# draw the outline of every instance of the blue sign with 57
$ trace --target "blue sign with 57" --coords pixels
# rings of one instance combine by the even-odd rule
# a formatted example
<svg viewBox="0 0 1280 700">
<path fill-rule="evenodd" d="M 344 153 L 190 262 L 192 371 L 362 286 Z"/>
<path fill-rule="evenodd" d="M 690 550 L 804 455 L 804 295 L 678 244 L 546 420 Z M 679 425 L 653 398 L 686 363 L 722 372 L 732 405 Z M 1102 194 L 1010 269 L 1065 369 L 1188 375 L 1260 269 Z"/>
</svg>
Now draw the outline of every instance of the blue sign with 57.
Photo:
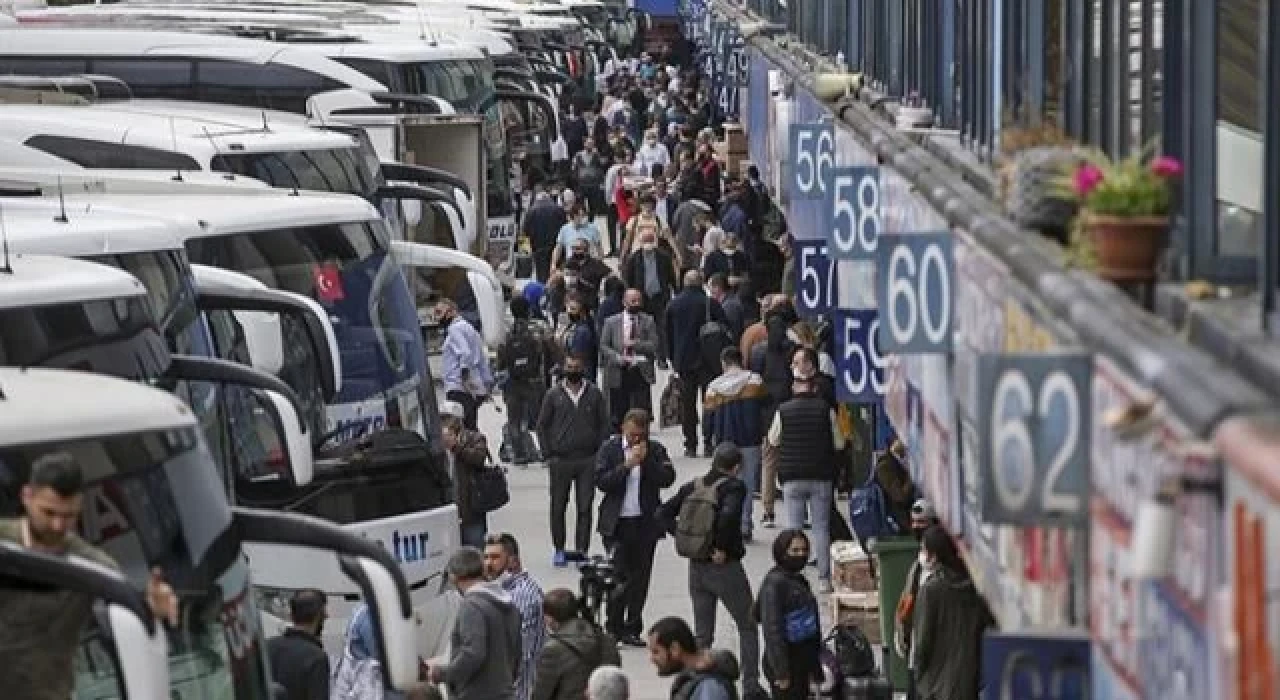
<svg viewBox="0 0 1280 700">
<path fill-rule="evenodd" d="M 803 317 L 811 317 L 827 313 L 837 303 L 836 299 L 837 285 L 835 264 L 828 254 L 828 247 L 821 241 L 797 241 L 792 242 L 792 251 L 795 274 L 795 296 L 797 313 Z"/>
</svg>

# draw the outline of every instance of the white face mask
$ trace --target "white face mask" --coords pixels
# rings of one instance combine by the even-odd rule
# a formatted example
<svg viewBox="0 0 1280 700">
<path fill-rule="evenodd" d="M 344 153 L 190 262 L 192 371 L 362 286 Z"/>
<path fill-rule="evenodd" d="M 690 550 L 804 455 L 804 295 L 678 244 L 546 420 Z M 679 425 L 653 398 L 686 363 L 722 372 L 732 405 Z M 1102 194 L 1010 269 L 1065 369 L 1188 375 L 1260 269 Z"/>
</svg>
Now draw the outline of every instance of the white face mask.
<svg viewBox="0 0 1280 700">
<path fill-rule="evenodd" d="M 642 249 L 646 251 L 651 251 L 656 250 L 657 244 L 652 242 L 647 242 L 642 244 Z"/>
<path fill-rule="evenodd" d="M 925 551 L 921 550 L 918 555 L 918 562 L 922 570 L 928 572 L 932 572 L 935 567 L 935 563 L 930 559 Z"/>
</svg>

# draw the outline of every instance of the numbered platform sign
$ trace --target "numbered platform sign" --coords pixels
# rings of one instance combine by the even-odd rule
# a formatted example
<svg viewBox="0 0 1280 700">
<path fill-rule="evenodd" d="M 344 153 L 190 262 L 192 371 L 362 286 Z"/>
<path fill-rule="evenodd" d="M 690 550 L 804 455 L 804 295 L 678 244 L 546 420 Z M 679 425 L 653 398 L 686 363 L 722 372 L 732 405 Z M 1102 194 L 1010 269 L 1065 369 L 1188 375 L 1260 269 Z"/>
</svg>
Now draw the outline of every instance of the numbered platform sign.
<svg viewBox="0 0 1280 700">
<path fill-rule="evenodd" d="M 982 354 L 978 364 L 978 413 L 983 519 L 987 524 L 1030 525 L 1082 525 L 1087 522 L 1090 475 L 1093 357 L 1084 353 Z"/>
<path fill-rule="evenodd" d="M 984 638 L 982 652 L 982 682 L 984 686 L 982 700 L 1081 700 L 1091 695 L 1091 643 L 1087 633 L 1002 633 L 988 632 Z"/>
<path fill-rule="evenodd" d="M 953 345 L 953 329 L 955 264 L 952 234 L 946 231 L 933 233 L 901 234 L 885 234 L 880 238 L 877 255 L 876 299 L 885 326 L 883 340 L 885 352 L 905 354 L 950 353 Z"/>
<path fill-rule="evenodd" d="M 803 317 L 812 317 L 827 313 L 835 304 L 837 289 L 837 278 L 834 260 L 829 257 L 827 245 L 819 241 L 792 241 L 792 248 L 795 276 L 795 305 L 798 314 Z"/>
<path fill-rule="evenodd" d="M 824 208 L 828 245 L 833 257 L 839 260 L 875 260 L 881 225 L 880 169 L 876 166 L 832 167 L 826 186 Z"/>
<path fill-rule="evenodd" d="M 832 124 L 816 123 L 790 125 L 790 135 L 791 172 L 790 195 L 792 200 L 822 200 L 825 196 L 825 185 L 829 180 L 831 170 L 834 166 L 835 148 L 834 130 Z"/>
<path fill-rule="evenodd" d="M 836 376 L 836 395 L 840 402 L 866 404 L 879 403 L 884 395 L 886 386 L 885 369 L 886 359 L 881 350 L 879 339 L 883 332 L 879 315 L 875 310 L 863 310 L 849 311 L 835 310 L 833 314 Z"/>
</svg>

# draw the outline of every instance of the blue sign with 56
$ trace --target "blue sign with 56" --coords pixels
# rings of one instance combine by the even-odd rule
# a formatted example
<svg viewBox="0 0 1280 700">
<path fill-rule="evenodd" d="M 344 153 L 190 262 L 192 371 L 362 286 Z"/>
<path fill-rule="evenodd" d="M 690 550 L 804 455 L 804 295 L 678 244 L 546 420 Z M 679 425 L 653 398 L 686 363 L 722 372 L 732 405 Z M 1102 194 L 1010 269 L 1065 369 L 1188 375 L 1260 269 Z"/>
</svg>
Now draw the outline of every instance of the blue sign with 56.
<svg viewBox="0 0 1280 700">
<path fill-rule="evenodd" d="M 822 200 L 826 194 L 826 185 L 830 177 L 830 172 L 834 165 L 835 149 L 834 131 L 831 124 L 811 123 L 807 124 L 792 124 L 790 128 L 790 147 L 792 170 L 790 196 L 791 200 Z"/>
<path fill-rule="evenodd" d="M 873 404 L 879 402 L 885 393 L 886 383 L 885 373 L 886 359 L 881 350 L 879 339 L 882 335 L 879 313 L 874 310 L 833 310 L 835 338 L 836 392 L 838 400 L 850 403 Z"/>
</svg>

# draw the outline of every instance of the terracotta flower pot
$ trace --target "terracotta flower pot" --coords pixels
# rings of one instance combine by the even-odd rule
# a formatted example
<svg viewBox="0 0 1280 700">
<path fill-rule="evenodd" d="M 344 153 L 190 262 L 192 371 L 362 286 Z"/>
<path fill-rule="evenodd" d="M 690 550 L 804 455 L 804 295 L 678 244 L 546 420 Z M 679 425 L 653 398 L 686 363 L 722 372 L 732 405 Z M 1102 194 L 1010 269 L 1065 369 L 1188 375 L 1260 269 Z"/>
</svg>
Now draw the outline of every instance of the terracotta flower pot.
<svg viewBox="0 0 1280 700">
<path fill-rule="evenodd" d="M 1167 217 L 1120 217 L 1089 214 L 1086 223 L 1087 229 L 1097 260 L 1097 274 L 1106 280 L 1124 283 L 1149 282 L 1155 279 L 1157 262 L 1166 242 L 1169 223 Z"/>
</svg>

